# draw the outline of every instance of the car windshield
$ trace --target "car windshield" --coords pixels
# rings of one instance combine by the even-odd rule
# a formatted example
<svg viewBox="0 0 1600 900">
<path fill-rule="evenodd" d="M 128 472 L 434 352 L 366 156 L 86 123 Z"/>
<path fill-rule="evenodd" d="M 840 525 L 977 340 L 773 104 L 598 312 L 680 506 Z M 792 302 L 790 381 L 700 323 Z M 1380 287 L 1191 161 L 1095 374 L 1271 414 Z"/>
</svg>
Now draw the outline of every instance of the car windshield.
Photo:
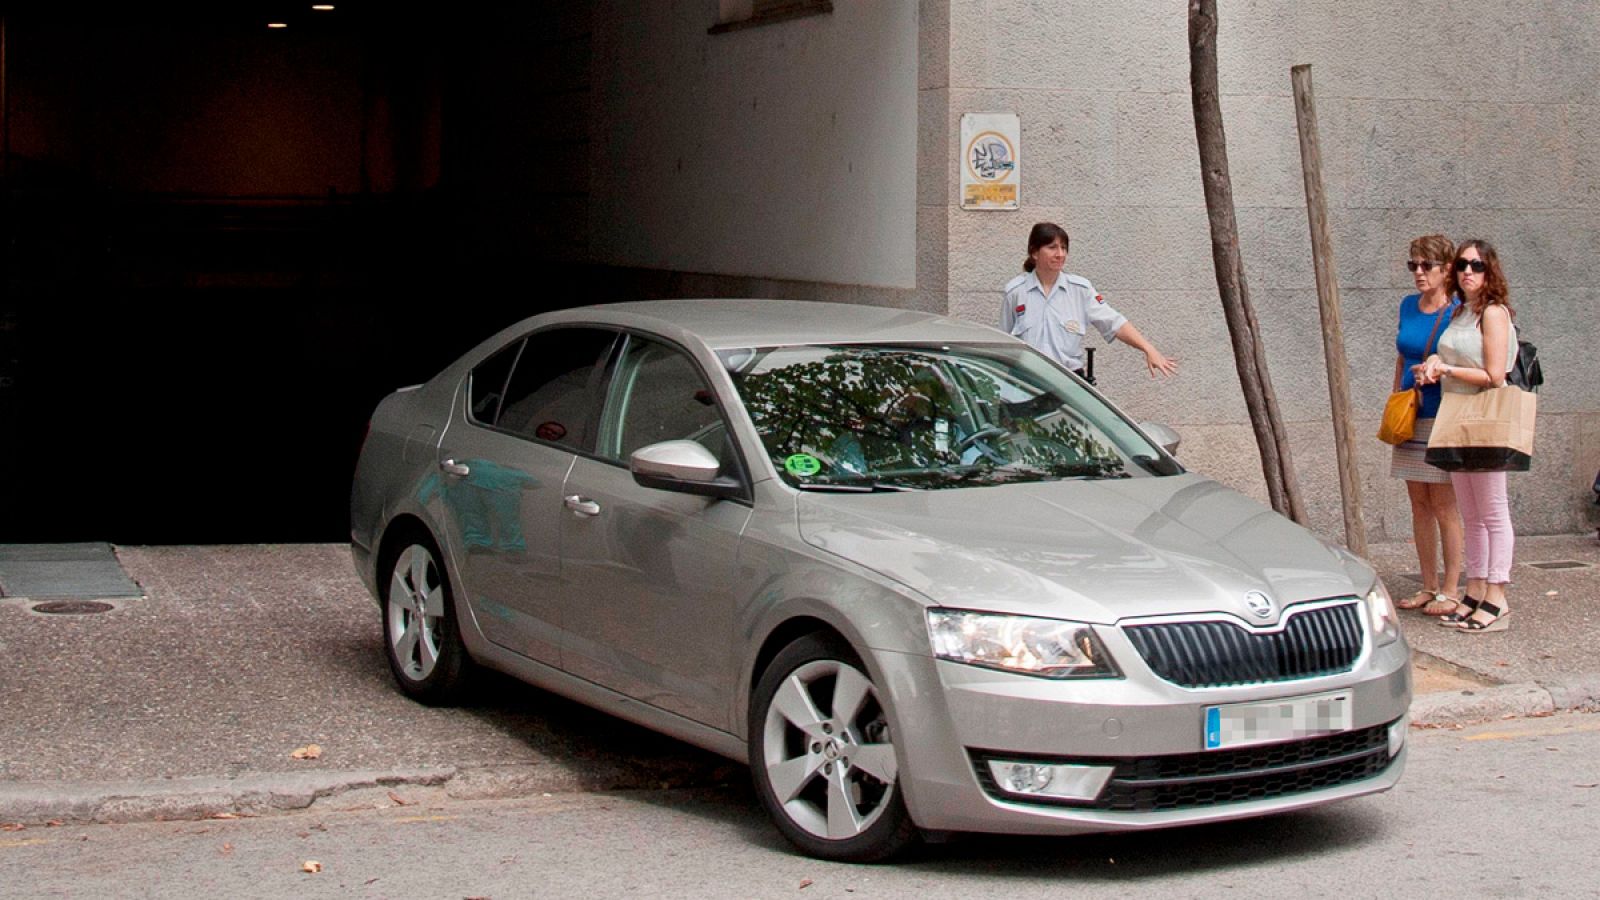
<svg viewBox="0 0 1600 900">
<path fill-rule="evenodd" d="M 1046 480 L 1122 478 L 1179 473 L 1181 468 L 1101 399 L 1030 348 L 1001 345 L 895 345 L 812 345 L 726 350 L 719 353 L 776 469 L 788 483 L 802 489 L 852 491 L 961 488 Z"/>
</svg>

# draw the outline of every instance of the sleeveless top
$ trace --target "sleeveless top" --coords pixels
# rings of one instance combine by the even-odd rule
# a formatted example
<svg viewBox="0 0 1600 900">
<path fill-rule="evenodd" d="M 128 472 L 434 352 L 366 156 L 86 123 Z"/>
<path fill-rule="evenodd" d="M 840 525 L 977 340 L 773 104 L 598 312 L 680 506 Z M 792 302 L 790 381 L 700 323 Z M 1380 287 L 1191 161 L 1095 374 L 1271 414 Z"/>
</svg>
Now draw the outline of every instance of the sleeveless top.
<svg viewBox="0 0 1600 900">
<path fill-rule="evenodd" d="M 1438 354 L 1447 365 L 1484 368 L 1484 338 L 1478 326 L 1480 317 L 1464 307 L 1444 330 L 1438 341 Z M 1513 369 L 1518 349 L 1515 323 L 1509 325 L 1506 336 L 1505 373 Z M 1441 382 L 1443 390 L 1454 393 L 1476 393 L 1483 389 L 1478 386 L 1447 376 Z"/>
</svg>

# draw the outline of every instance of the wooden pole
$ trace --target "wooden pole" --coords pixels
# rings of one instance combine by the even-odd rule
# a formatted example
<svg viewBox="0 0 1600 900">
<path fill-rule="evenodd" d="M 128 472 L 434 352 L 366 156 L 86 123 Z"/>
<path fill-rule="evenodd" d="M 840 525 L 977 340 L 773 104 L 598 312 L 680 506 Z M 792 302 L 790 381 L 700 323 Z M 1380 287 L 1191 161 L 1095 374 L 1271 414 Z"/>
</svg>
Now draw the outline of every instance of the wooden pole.
<svg viewBox="0 0 1600 900">
<path fill-rule="evenodd" d="M 1189 0 L 1189 28 L 1192 102 L 1217 281 L 1236 366 L 1261 458 L 1263 474 L 1272 508 L 1304 525 L 1308 517 L 1297 487 L 1286 432 L 1267 370 L 1265 351 L 1244 276 L 1218 90 L 1216 47 L 1217 18 L 1215 0 Z"/>
<path fill-rule="evenodd" d="M 1347 361 L 1345 356 L 1339 293 L 1333 248 L 1327 217 L 1317 120 L 1309 65 L 1296 65 L 1291 71 L 1317 290 L 1343 512 L 1346 546 L 1355 554 L 1365 556 L 1367 548 L 1359 486 L 1357 445 L 1351 423 Z"/>
</svg>

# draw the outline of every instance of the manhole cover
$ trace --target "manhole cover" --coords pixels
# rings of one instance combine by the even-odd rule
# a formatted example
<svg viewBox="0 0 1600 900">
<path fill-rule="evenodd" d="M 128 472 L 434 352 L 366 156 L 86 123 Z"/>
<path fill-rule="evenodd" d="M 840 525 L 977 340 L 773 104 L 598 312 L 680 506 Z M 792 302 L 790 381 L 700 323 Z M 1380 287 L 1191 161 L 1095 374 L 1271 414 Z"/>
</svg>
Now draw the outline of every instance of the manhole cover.
<svg viewBox="0 0 1600 900">
<path fill-rule="evenodd" d="M 115 608 L 112 604 L 98 601 L 74 600 L 45 601 L 31 606 L 32 611 L 39 613 L 67 615 L 76 615 L 102 613 L 111 611 Z"/>
<path fill-rule="evenodd" d="M 1585 562 L 1569 560 L 1559 560 L 1555 561 L 1528 563 L 1530 567 L 1549 570 L 1574 569 L 1577 568 L 1587 568 L 1591 565 Z"/>
</svg>

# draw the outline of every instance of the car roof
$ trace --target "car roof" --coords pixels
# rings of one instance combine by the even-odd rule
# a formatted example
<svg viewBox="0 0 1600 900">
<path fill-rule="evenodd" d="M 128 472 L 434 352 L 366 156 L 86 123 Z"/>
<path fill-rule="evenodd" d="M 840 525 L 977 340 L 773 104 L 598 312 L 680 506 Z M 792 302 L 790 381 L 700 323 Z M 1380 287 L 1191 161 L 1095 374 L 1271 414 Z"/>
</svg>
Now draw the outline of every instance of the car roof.
<svg viewBox="0 0 1600 900">
<path fill-rule="evenodd" d="M 557 311 L 537 317 L 539 324 L 592 324 L 635 327 L 665 334 L 692 335 L 712 350 L 797 344 L 1003 342 L 1011 339 L 992 327 L 917 311 L 855 304 L 768 299 L 670 299 L 597 305 Z"/>
</svg>

